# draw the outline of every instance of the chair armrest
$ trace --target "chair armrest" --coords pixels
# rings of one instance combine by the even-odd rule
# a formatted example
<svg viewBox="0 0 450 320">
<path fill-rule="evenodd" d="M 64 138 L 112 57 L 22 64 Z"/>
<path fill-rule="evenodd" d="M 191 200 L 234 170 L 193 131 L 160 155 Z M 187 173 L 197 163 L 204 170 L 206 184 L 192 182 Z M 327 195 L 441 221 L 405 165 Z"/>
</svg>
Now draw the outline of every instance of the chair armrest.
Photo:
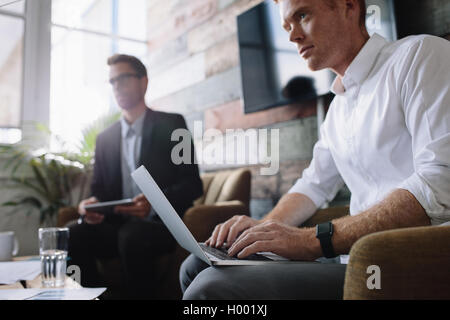
<svg viewBox="0 0 450 320">
<path fill-rule="evenodd" d="M 344 299 L 450 299 L 450 226 L 428 226 L 421 227 L 398 229 L 371 234 L 361 238 L 353 246 L 350 252 L 350 257 L 346 272 L 344 290 Z M 380 283 L 381 289 L 368 289 L 367 282 L 372 283 L 373 277 L 368 282 L 368 278 L 376 274 L 372 271 L 368 272 L 367 268 L 372 265 L 380 266 Z"/>
<path fill-rule="evenodd" d="M 63 207 L 58 210 L 57 217 L 57 227 L 66 227 L 73 224 L 77 222 L 77 221 L 80 216 L 76 207 Z"/>
<path fill-rule="evenodd" d="M 324 209 L 320 209 L 310 218 L 301 225 L 301 227 L 313 227 L 317 225 L 318 224 L 342 217 L 349 214 L 349 207 L 345 206 L 341 206 L 343 207 L 332 207 Z"/>
<path fill-rule="evenodd" d="M 250 215 L 246 205 L 240 201 L 235 200 L 233 201 L 229 201 L 217 202 L 211 205 L 197 205 L 188 209 L 184 215 L 183 219 L 186 225 L 198 242 L 206 241 L 209 237 L 217 224 L 221 223 L 236 215 Z"/>
</svg>

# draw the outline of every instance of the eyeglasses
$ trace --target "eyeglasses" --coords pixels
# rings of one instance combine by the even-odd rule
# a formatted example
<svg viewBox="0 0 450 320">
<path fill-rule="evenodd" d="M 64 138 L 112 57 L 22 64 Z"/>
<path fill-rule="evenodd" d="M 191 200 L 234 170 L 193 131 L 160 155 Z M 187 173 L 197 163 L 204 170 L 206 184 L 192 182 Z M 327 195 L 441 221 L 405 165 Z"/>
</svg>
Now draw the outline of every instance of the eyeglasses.
<svg viewBox="0 0 450 320">
<path fill-rule="evenodd" d="M 130 80 L 132 78 L 139 78 L 143 77 L 137 74 L 129 73 L 124 73 L 116 77 L 110 79 L 109 82 L 112 86 L 114 86 L 116 82 L 120 85 L 122 85 L 127 84 Z"/>
</svg>

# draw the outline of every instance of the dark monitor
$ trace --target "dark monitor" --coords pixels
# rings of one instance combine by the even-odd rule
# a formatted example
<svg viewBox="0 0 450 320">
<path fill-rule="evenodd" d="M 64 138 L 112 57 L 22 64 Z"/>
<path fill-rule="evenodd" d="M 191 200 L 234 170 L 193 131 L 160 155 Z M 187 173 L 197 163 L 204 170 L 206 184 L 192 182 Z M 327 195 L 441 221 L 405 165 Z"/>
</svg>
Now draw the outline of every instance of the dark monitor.
<svg viewBox="0 0 450 320">
<path fill-rule="evenodd" d="M 249 113 L 315 98 L 315 97 L 330 94 L 330 87 L 336 75 L 328 70 L 323 70 L 314 72 L 310 70 L 305 62 L 300 56 L 295 45 L 289 41 L 288 33 L 282 28 L 278 5 L 271 0 L 262 3 L 245 12 L 237 17 L 238 35 L 244 108 L 245 113 Z M 369 35 L 376 31 L 390 40 L 395 40 L 395 29 L 392 0 L 367 0 L 367 18 Z"/>
</svg>

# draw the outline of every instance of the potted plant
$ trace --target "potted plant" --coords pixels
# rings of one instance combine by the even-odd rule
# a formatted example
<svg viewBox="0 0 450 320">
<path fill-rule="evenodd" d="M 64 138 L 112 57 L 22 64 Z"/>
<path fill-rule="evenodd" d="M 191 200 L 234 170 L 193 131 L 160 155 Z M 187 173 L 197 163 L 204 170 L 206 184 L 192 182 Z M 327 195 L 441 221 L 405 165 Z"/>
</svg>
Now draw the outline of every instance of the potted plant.
<svg viewBox="0 0 450 320">
<path fill-rule="evenodd" d="M 119 118 L 120 113 L 115 113 L 102 116 L 82 130 L 82 137 L 76 152 L 63 151 L 59 152 L 52 152 L 46 149 L 37 149 L 31 144 L 24 143 L 12 145 L 6 145 L 0 146 L 0 152 L 6 159 L 4 169 L 9 171 L 11 184 L 9 187 L 18 188 L 21 192 L 12 199 L 1 205 L 7 207 L 28 207 L 28 215 L 38 209 L 41 224 L 53 224 L 61 225 L 77 216 L 76 208 L 84 195 L 92 171 L 96 137 L 103 130 Z M 38 129 L 50 136 L 54 136 L 45 126 L 37 124 Z M 73 190 L 78 187 L 78 197 Z M 64 143 L 59 143 L 64 147 Z"/>
</svg>

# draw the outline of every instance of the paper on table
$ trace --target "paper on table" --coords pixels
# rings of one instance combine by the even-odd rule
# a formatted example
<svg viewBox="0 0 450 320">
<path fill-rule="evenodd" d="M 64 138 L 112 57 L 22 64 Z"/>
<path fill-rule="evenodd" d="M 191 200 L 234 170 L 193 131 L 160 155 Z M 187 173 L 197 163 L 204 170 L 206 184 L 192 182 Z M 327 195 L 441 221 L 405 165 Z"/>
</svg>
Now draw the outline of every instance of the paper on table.
<svg viewBox="0 0 450 320">
<path fill-rule="evenodd" d="M 13 262 L 0 262 L 0 284 L 12 284 L 18 281 L 23 280 L 32 280 L 36 278 L 41 272 L 41 261 L 15 261 Z"/>
<path fill-rule="evenodd" d="M 10 289 L 0 290 L 0 300 L 92 300 L 96 298 L 102 294 L 107 288 L 89 288 L 67 289 L 61 288 L 63 289 Z"/>
</svg>

